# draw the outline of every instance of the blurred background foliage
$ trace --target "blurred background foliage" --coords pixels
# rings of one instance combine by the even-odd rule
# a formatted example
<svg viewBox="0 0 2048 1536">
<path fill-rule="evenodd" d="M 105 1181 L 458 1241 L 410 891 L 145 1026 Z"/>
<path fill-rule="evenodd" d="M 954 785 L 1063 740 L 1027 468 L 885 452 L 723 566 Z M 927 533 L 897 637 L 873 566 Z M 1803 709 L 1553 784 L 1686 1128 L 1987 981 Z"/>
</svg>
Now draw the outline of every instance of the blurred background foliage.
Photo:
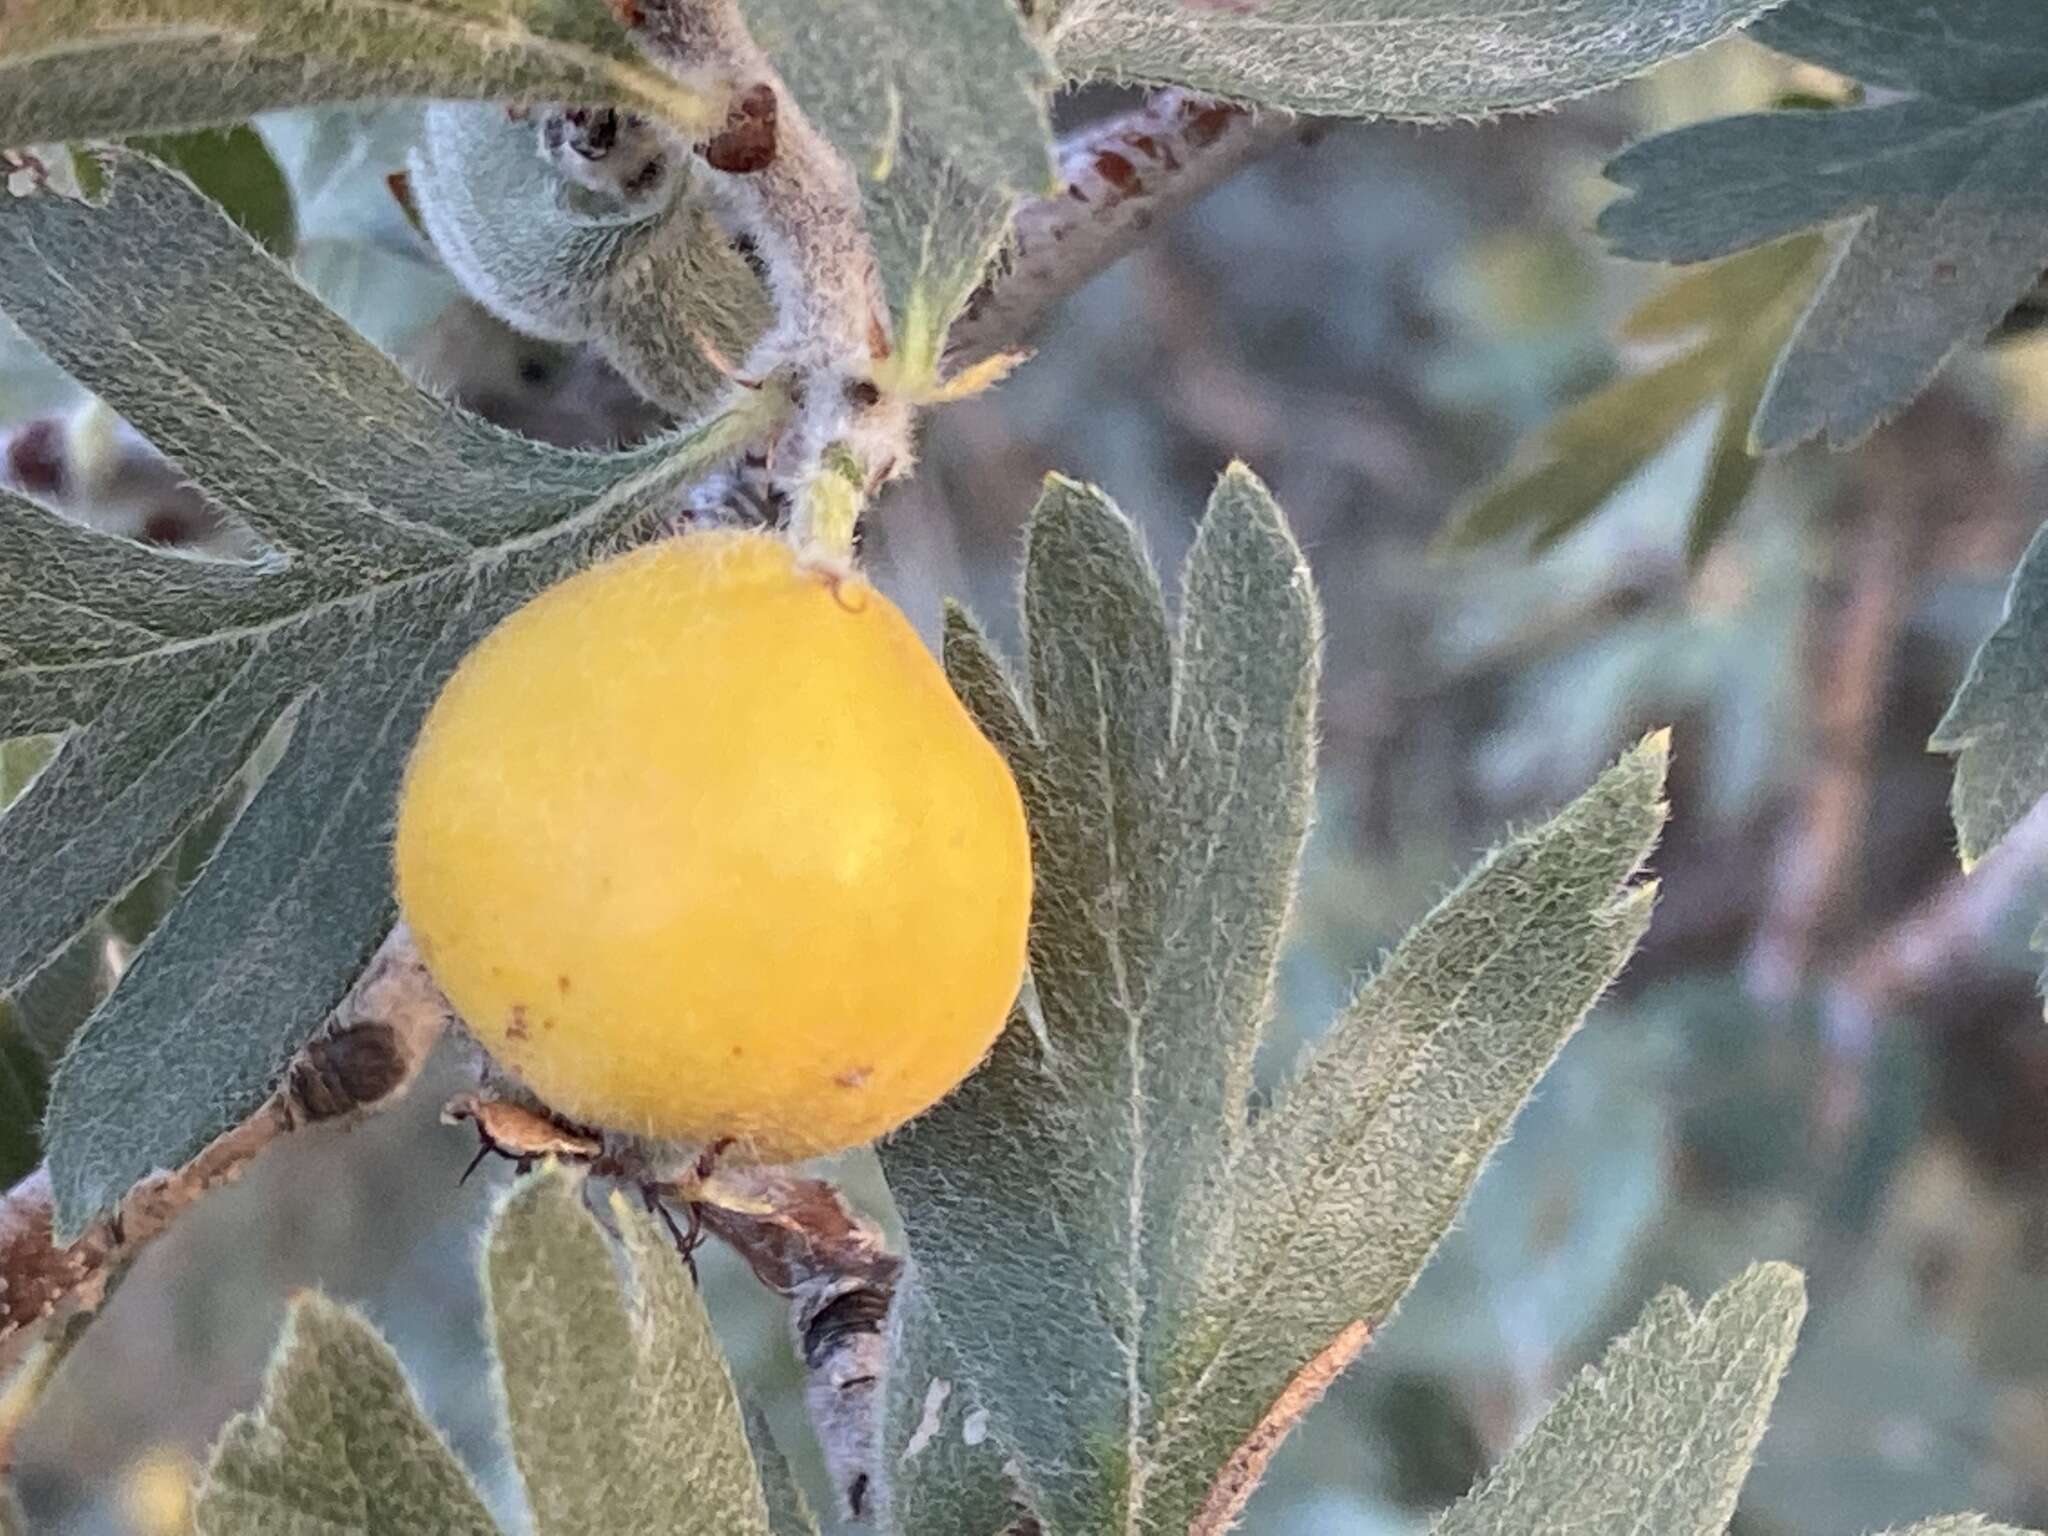
<svg viewBox="0 0 2048 1536">
<path fill-rule="evenodd" d="M 1642 131 L 1775 102 L 1845 100 L 1845 84 L 1738 40 L 1561 113 L 1482 125 L 1338 127 L 1241 175 L 1066 304 L 1010 383 L 935 417 L 921 474 L 886 499 L 868 545 L 884 584 L 928 628 L 954 594 L 1009 640 L 1019 527 L 1046 470 L 1096 480 L 1142 521 L 1163 564 L 1177 565 L 1215 472 L 1241 456 L 1272 485 L 1310 552 L 1329 616 L 1320 816 L 1267 1066 L 1270 1079 L 1378 956 L 1504 828 L 1556 805 L 1647 726 L 1675 724 L 1675 822 L 1656 864 L 1665 895 L 1644 952 L 1548 1080 L 1412 1299 L 1284 1453 L 1247 1526 L 1265 1536 L 1370 1536 L 1416 1530 L 1512 1441 L 1559 1385 L 1667 1282 L 1704 1294 L 1758 1256 L 1794 1259 L 1813 1273 L 1814 1309 L 1736 1526 L 1746 1536 L 1846 1536 L 1961 1506 L 2048 1524 L 2048 1043 L 2026 938 L 2042 892 L 2026 867 L 1970 889 L 1957 885 L 1944 761 L 1924 746 L 2048 497 L 2048 344 L 2022 336 L 1964 358 L 1914 409 L 1853 454 L 1750 461 L 1743 447 L 1760 357 L 1812 264 L 1796 241 L 1690 279 L 1602 258 L 1591 234 L 1604 158 Z M 362 1306 L 399 1349 L 433 1414 L 502 1500 L 472 1264 L 496 1166 L 457 1185 L 472 1144 L 434 1114 L 466 1069 L 450 1054 L 403 1111 L 354 1134 L 295 1137 L 152 1248 L 69 1361 L 19 1443 L 18 1485 L 33 1531 L 101 1536 L 171 1529 L 180 1473 L 254 1391 L 289 1294 L 312 1285 Z M 513 428 L 571 444 L 641 436 L 657 419 L 588 359 L 514 336 L 459 297 L 392 195 L 416 117 L 403 108 L 284 115 L 249 133 L 166 149 L 297 265 L 306 282 L 426 381 Z M 236 537 L 195 517 L 171 477 L 133 479 L 133 446 L 17 342 L 0 357 L 9 474 L 76 514 L 122 533 L 204 545 Z M 787 1444 L 804 1433 L 781 1307 L 722 1253 L 706 1254 L 703 1280 L 742 1379 L 770 1403 Z M 205 850 L 204 827 L 89 945 L 44 1027 L 66 1030 Z M 1123 103 L 1104 92 L 1065 104 L 1075 122 Z M 844 1167 L 863 1199 L 884 1202 L 871 1164 Z"/>
</svg>

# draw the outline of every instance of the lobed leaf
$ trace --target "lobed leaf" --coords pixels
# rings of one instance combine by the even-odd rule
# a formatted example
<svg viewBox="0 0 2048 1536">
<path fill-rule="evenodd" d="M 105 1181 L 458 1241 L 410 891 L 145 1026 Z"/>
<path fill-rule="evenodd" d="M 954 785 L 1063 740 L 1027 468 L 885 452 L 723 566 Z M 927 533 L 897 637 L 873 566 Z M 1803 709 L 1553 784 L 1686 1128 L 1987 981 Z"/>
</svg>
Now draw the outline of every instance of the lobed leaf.
<svg viewBox="0 0 2048 1536">
<path fill-rule="evenodd" d="M 169 454 L 213 500 L 257 530 L 273 552 L 250 564 L 178 558 L 85 530 L 10 497 L 0 507 L 0 736 L 62 732 L 63 749 L 0 819 L 0 883 L 39 895 L 0 924 L 0 988 L 18 989 L 163 856 L 261 754 L 277 760 L 192 890 L 142 947 L 119 987 L 75 1039 L 52 1084 L 47 1144 L 62 1225 L 74 1231 L 152 1169 L 175 1166 L 255 1107 L 373 950 L 392 914 L 383 839 L 405 752 L 439 681 L 498 618 L 649 520 L 738 430 L 727 420 L 630 456 L 575 455 L 514 438 L 421 393 L 183 181 L 134 156 L 122 158 L 105 209 L 40 195 L 0 204 L 0 311 Z M 180 1051 L 161 1051 L 165 1021 L 178 1021 Z"/>
<path fill-rule="evenodd" d="M 887 1396 L 896 1501 L 932 1531 L 982 1528 L 1006 1490 L 992 1475 L 1002 1459 L 1049 1536 L 1105 1531 L 1168 1533 L 1231 1518 L 1281 1435 L 1358 1348 L 1418 1272 L 1535 1079 L 1630 952 L 1648 916 L 1649 889 L 1630 885 L 1662 821 L 1663 738 L 1650 739 L 1551 824 L 1508 845 L 1409 938 L 1271 1111 L 1248 1123 L 1249 1058 L 1271 1006 L 1273 965 L 1306 823 L 1319 619 L 1305 566 L 1264 488 L 1239 467 L 1220 482 L 1187 564 L 1177 634 L 1134 530 L 1099 492 L 1054 479 L 1034 515 L 1026 565 L 1027 703 L 964 615 L 948 614 L 946 665 L 958 691 L 1016 772 L 1031 821 L 1036 878 L 1030 998 L 975 1076 L 880 1150 L 908 1233 L 920 1314 L 901 1322 Z M 964 1457 L 947 1403 L 968 1386 L 1001 1455 Z"/>
<path fill-rule="evenodd" d="M 605 4 L 538 0 L 11 0 L 0 16 L 0 146 L 221 125 L 277 108 L 399 97 L 549 101 L 608 101 L 672 119 L 689 129 L 709 127 L 718 108 L 642 55 Z"/>
<path fill-rule="evenodd" d="M 257 1410 L 232 1420 L 217 1443 L 196 1503 L 197 1536 L 379 1536 L 398 1531 L 433 1531 L 439 1536 L 499 1536 L 468 1476 L 420 1410 L 396 1359 L 374 1330 L 351 1312 L 314 1294 L 296 1301 Z"/>
<path fill-rule="evenodd" d="M 1661 828 L 1668 739 L 1662 731 L 1644 741 L 1555 818 L 1496 852 L 1406 938 L 1253 1126 L 1222 1208 L 1211 1215 L 1214 1233 L 1194 1314 L 1161 1396 L 1156 1497 L 1176 1512 L 1196 1508 L 1217 1468 L 1249 1435 L 1305 1365 L 1353 1322 L 1382 1323 L 1419 1274 L 1522 1104 L 1583 1017 L 1625 963 L 1648 923 L 1654 886 L 1633 883 Z"/>
<path fill-rule="evenodd" d="M 553 1167 L 517 1185 L 499 1212 L 485 1251 L 485 1284 L 513 1451 L 526 1490 L 536 1536 L 584 1536 L 596 1530 L 667 1536 L 772 1536 L 769 1518 L 738 1400 L 695 1284 L 665 1235 L 615 1193 L 611 1209 L 624 1243 L 627 1275 L 623 1285 L 607 1240 L 583 1206 L 581 1177 Z"/>
<path fill-rule="evenodd" d="M 1798 1271 L 1784 1264 L 1759 1264 L 1744 1272 L 1695 1312 L 1680 1292 L 1667 1291 L 1654 1300 L 1634 1329 L 1609 1345 L 1476 1488 L 1430 1526 L 1433 1536 L 1720 1536 L 1731 1516 L 1805 1313 L 1804 1282 Z"/>
<path fill-rule="evenodd" d="M 1753 439 L 1763 451 L 1778 451 L 1819 436 L 1838 448 L 1855 442 L 1910 403 L 1957 348 L 1987 335 L 2048 267 L 2048 195 L 2035 170 L 2048 145 L 2048 12 L 2027 0 L 1991 0 L 1951 26 L 1956 7 L 1930 7 L 1913 0 L 1793 0 L 1754 29 L 1759 39 L 1915 95 L 1864 108 L 1746 114 L 1684 128 L 1630 148 L 1610 164 L 1607 174 L 1630 194 L 1604 210 L 1599 227 L 1620 254 L 1648 260 L 1699 261 L 1825 226 L 1840 225 L 1834 261 L 1777 362 L 1757 410 Z"/>
<path fill-rule="evenodd" d="M 1931 739 L 1930 747 L 1956 756 L 1951 802 L 1963 864 L 1968 868 L 1996 846 L 2048 790 L 2048 526 L 2032 539 L 2012 578 L 2001 621 L 1975 654 L 1963 681 Z"/>
<path fill-rule="evenodd" d="M 1760 467 L 1750 440 L 1755 413 L 1775 363 L 1822 274 L 1826 247 L 1816 236 L 1799 236 L 1681 275 L 1642 304 L 1624 325 L 1627 339 L 1667 342 L 1681 337 L 1691 344 L 1644 371 L 1623 376 L 1570 407 L 1546 427 L 1535 449 L 1456 512 L 1441 537 L 1446 547 L 1466 549 L 1525 532 L 1537 549 L 1546 548 L 1584 523 L 1705 411 L 1718 413 L 1707 468 L 1688 519 L 1687 553 L 1694 563 L 1703 558 L 1739 509 Z"/>
<path fill-rule="evenodd" d="M 1025 1496 L 1052 1533 L 1141 1518 L 1126 1488 L 1150 1438 L 1150 1393 L 1204 1241 L 1202 1208 L 1241 1129 L 1251 1053 L 1270 1002 L 1274 957 L 1306 825 L 1319 621 L 1305 565 L 1264 488 L 1239 466 L 1221 480 L 1188 565 L 1179 636 L 1169 626 L 1157 580 L 1130 525 L 1099 491 L 1053 479 L 1033 519 L 1023 596 L 1031 662 L 1028 710 L 957 614 L 950 624 L 946 660 L 986 730 L 1010 757 L 1031 817 L 1036 885 L 1030 958 L 1042 1033 L 1013 1026 L 964 1087 L 881 1150 L 946 1350 L 989 1407 L 1000 1441 L 1017 1456 Z M 898 1422 L 918 1423 L 924 1387 L 897 1376 L 890 1384 Z"/>
<path fill-rule="evenodd" d="M 1763 14 L 1776 0 L 1682 0 L 1675 4 L 1645 4 L 1638 0 L 1558 0 L 1548 4 L 1505 7 L 1490 0 L 1207 0 L 1064 0 L 1051 27 L 1058 62 L 1069 75 L 1185 85 L 1209 94 L 1313 114 L 1443 119 L 1537 106 L 1600 89 L 1715 39 Z"/>
</svg>

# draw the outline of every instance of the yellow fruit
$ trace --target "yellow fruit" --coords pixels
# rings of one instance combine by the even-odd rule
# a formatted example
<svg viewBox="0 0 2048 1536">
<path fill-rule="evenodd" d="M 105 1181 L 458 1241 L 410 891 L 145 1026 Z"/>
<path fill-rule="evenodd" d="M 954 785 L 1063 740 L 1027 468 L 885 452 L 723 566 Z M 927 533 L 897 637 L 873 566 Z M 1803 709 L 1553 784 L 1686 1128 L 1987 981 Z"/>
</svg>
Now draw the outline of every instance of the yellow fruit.
<svg viewBox="0 0 2048 1536">
<path fill-rule="evenodd" d="M 1030 896 L 1029 843 L 1015 783 L 899 610 L 865 582 L 804 570 L 781 538 L 725 530 L 674 538 L 578 574 L 511 616 L 463 661 L 430 713 L 404 779 L 395 840 L 399 902 L 428 966 L 470 1028 L 500 1061 L 564 1116 L 605 1127 L 705 1144 L 732 1137 L 737 1152 L 780 1162 L 857 1146 L 905 1122 L 954 1088 L 991 1046 L 1020 985 Z"/>
</svg>

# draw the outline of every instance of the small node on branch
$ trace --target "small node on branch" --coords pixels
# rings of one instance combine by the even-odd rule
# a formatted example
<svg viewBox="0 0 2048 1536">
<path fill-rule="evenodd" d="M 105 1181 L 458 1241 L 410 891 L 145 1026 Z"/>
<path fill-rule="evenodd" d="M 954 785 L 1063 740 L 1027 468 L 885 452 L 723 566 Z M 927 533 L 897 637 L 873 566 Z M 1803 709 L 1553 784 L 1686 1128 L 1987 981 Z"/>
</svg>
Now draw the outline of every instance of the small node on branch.
<svg viewBox="0 0 2048 1536">
<path fill-rule="evenodd" d="M 775 89 L 765 82 L 758 83 L 737 97 L 720 132 L 697 147 L 700 154 L 713 169 L 732 175 L 752 175 L 764 170 L 776 160 L 778 107 Z"/>
</svg>

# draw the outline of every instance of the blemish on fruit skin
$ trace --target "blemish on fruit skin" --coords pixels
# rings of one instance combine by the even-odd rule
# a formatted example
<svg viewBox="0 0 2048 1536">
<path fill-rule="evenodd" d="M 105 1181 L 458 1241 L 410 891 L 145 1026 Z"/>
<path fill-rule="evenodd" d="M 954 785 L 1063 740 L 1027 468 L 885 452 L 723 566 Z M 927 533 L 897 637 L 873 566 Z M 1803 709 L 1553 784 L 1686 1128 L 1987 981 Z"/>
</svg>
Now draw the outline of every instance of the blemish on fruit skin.
<svg viewBox="0 0 2048 1536">
<path fill-rule="evenodd" d="M 506 1036 L 508 1040 L 521 1041 L 527 1039 L 529 1034 L 525 1005 L 515 1004 L 510 1010 L 509 1021 L 506 1027 Z"/>
<path fill-rule="evenodd" d="M 741 1059 L 744 1055 L 744 1050 L 742 1046 L 736 1044 L 731 1047 L 730 1052 L 731 1057 L 736 1060 Z"/>
<path fill-rule="evenodd" d="M 559 994 L 566 996 L 570 993 L 572 986 L 570 977 L 566 974 L 561 974 L 556 977 Z"/>
<path fill-rule="evenodd" d="M 871 1066 L 861 1066 L 843 1071 L 835 1076 L 833 1080 L 836 1085 L 850 1090 L 859 1088 L 867 1081 L 873 1070 Z"/>
</svg>

